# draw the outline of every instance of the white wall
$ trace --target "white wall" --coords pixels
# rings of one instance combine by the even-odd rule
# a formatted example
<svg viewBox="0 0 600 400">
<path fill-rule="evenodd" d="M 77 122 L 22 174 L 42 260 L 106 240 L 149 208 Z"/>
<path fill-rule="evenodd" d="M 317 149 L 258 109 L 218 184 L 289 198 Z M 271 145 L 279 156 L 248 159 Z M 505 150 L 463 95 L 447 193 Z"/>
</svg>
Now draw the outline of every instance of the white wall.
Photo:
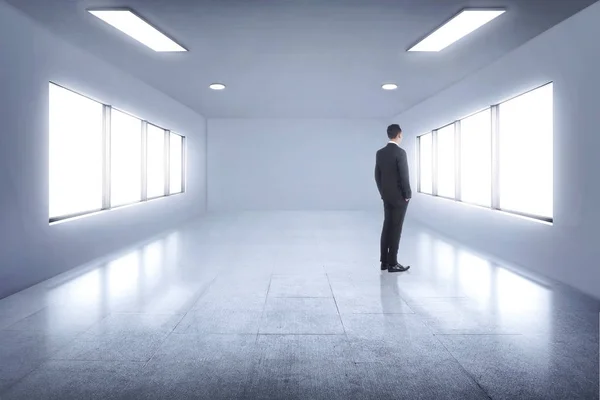
<svg viewBox="0 0 600 400">
<path fill-rule="evenodd" d="M 114 250 L 155 234 L 205 211 L 206 187 L 205 153 L 206 145 L 206 124 L 204 118 L 133 77 L 125 74 L 100 60 L 60 40 L 5 3 L 0 1 L 0 214 L 0 298 Z M 171 129 L 188 137 L 188 190 L 186 194 L 107 212 L 52 226 L 48 223 L 48 86 L 50 80 Z"/>
<path fill-rule="evenodd" d="M 549 81 L 554 81 L 554 210 L 555 224 L 550 226 L 504 214 L 418 194 L 412 204 L 412 216 L 444 233 L 516 264 L 530 268 L 567 283 L 600 298 L 600 211 L 600 179 L 598 173 L 600 166 L 600 52 L 597 39 L 600 35 L 600 3 L 596 3 L 471 76 L 395 118 L 404 129 L 407 137 L 406 145 L 413 168 L 415 164 L 415 136 L 424 133 L 490 105 L 497 103 Z M 416 189 L 416 174 L 412 176 Z M 443 52 L 438 56 L 443 60 Z"/>
<path fill-rule="evenodd" d="M 241 210 L 369 210 L 381 206 L 374 180 L 375 151 L 387 143 L 385 121 L 371 120 L 245 119 L 208 119 L 208 211 Z"/>
</svg>

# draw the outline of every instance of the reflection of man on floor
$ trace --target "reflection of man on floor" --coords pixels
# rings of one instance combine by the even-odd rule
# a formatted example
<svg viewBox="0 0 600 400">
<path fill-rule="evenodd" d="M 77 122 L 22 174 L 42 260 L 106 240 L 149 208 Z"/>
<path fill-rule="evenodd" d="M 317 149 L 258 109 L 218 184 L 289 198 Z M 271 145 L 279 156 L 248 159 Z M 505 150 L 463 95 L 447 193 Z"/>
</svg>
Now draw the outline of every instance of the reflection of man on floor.
<svg viewBox="0 0 600 400">
<path fill-rule="evenodd" d="M 390 140 L 386 147 L 379 150 L 376 155 L 375 178 L 379 192 L 383 201 L 385 214 L 381 238 L 381 270 L 388 270 L 388 272 L 400 272 L 408 270 L 410 266 L 403 266 L 398 263 L 397 256 L 404 218 L 412 195 L 409 180 L 407 157 L 405 150 L 400 147 L 402 136 L 402 131 L 398 124 L 392 124 L 387 129 L 387 135 Z"/>
</svg>

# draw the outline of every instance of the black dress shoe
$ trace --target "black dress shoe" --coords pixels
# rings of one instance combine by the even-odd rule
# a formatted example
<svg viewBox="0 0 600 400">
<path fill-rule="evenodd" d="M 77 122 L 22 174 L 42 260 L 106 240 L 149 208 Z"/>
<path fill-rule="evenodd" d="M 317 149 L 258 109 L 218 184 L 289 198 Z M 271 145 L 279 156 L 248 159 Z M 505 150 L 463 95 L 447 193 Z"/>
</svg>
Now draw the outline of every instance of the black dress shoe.
<svg viewBox="0 0 600 400">
<path fill-rule="evenodd" d="M 393 265 L 388 266 L 388 272 L 402 272 L 406 271 L 411 267 L 409 266 L 402 266 L 401 264 L 397 264 L 392 266 Z"/>
<path fill-rule="evenodd" d="M 381 264 L 381 268 L 382 272 L 384 270 L 388 270 L 388 266 L 387 263 L 382 262 Z"/>
</svg>

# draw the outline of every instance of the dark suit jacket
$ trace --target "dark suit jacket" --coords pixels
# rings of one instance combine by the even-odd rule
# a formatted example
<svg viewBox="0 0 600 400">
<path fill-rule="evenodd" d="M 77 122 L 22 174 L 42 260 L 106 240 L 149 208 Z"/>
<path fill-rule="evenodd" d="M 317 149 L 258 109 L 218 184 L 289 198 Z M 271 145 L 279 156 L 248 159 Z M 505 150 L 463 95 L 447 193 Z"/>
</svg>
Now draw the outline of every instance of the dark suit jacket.
<svg viewBox="0 0 600 400">
<path fill-rule="evenodd" d="M 399 205 L 412 197 L 412 192 L 410 187 L 407 157 L 405 150 L 394 143 L 388 143 L 388 145 L 378 151 L 376 155 L 375 178 L 380 195 L 384 201 L 393 205 Z"/>
</svg>

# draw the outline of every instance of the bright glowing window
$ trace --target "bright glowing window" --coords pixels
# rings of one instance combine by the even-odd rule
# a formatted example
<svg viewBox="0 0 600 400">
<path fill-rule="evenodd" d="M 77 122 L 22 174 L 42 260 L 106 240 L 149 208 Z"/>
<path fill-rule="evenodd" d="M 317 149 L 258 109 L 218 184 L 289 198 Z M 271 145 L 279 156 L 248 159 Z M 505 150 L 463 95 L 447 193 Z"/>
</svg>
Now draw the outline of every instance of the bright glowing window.
<svg viewBox="0 0 600 400">
<path fill-rule="evenodd" d="M 553 84 L 548 84 L 499 105 L 499 177 L 500 209 L 517 212 L 542 217 L 552 218 L 553 214 Z"/>
<path fill-rule="evenodd" d="M 152 198 L 165 195 L 165 131 L 162 129 L 148 123 L 147 132 L 147 197 Z"/>
<path fill-rule="evenodd" d="M 455 129 L 454 124 L 451 124 L 437 131 L 437 195 L 449 198 L 455 198 Z"/>
<path fill-rule="evenodd" d="M 111 116 L 111 207 L 137 202 L 141 200 L 141 183 L 142 179 L 141 164 L 142 141 L 141 120 L 124 113 L 114 109 L 113 108 Z"/>
<path fill-rule="evenodd" d="M 428 133 L 419 137 L 419 160 L 420 190 L 421 192 L 431 194 L 433 189 L 433 185 L 432 150 L 432 134 Z"/>
<path fill-rule="evenodd" d="M 181 136 L 171 132 L 170 137 L 170 179 L 169 183 L 170 189 L 170 194 L 180 193 L 182 190 L 182 166 L 183 152 L 182 154 L 183 139 Z"/>
<path fill-rule="evenodd" d="M 181 193 L 185 190 L 184 179 L 185 147 L 186 141 L 183 136 L 173 133 L 166 135 L 164 129 L 54 84 L 49 83 L 49 163 L 48 167 L 49 189 L 49 219 L 51 223 L 141 201 L 171 194 Z M 166 181 L 170 181 L 170 190 L 165 194 Z M 144 149 L 144 124 L 147 128 Z M 147 157 L 143 163 L 144 150 Z M 145 191 L 142 185 L 145 180 Z"/>
<path fill-rule="evenodd" d="M 455 189 L 459 183 L 461 201 L 549 221 L 553 219 L 553 83 L 543 86 L 460 120 L 460 142 L 456 143 L 455 123 L 438 130 L 436 136 L 424 135 L 418 138 L 420 151 L 420 192 L 456 199 Z M 433 147 L 436 149 L 435 180 L 432 179 L 431 160 Z M 456 150 L 460 152 L 460 163 L 456 165 Z M 460 181 L 456 183 L 455 174 L 460 173 Z"/>
<path fill-rule="evenodd" d="M 54 84 L 49 84 L 49 218 L 53 218 L 100 210 L 102 208 L 103 162 L 103 105 Z"/>
<path fill-rule="evenodd" d="M 491 113 L 490 108 L 461 120 L 461 148 L 460 152 L 461 156 L 461 200 L 469 203 L 491 207 L 492 169 Z"/>
</svg>

